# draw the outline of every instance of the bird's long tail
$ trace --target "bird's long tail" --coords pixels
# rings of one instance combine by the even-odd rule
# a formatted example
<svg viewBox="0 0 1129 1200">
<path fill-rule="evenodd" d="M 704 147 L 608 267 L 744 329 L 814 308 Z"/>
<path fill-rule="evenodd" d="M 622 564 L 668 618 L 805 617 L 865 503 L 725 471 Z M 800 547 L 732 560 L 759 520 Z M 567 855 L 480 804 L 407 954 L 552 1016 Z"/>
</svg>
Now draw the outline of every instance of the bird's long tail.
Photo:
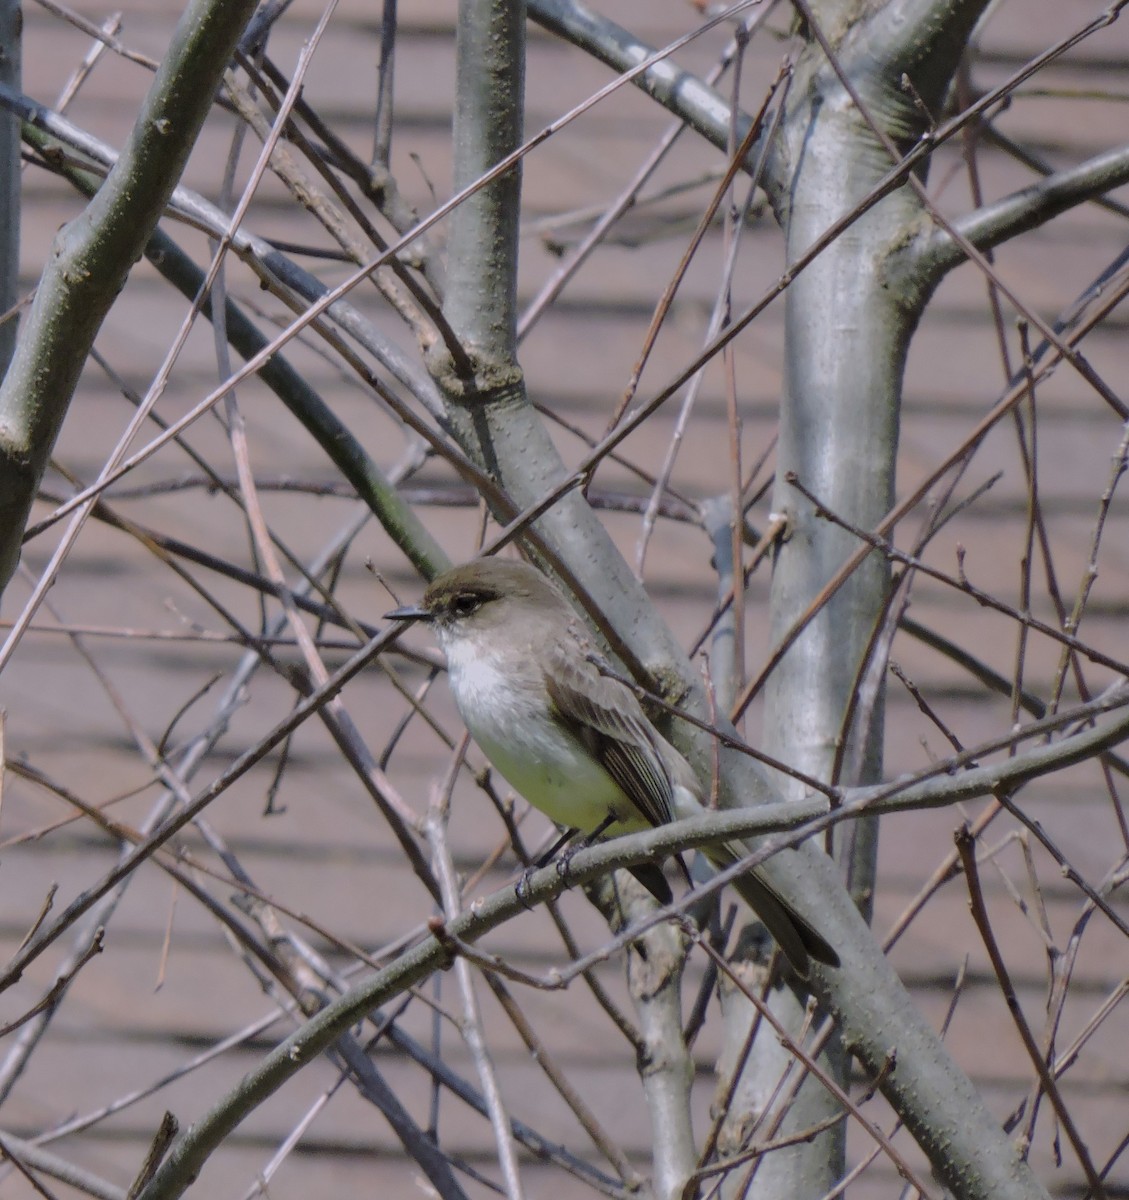
<svg viewBox="0 0 1129 1200">
<path fill-rule="evenodd" d="M 811 958 L 828 966 L 840 966 L 839 956 L 826 939 L 803 917 L 795 910 L 758 869 L 754 868 L 733 881 L 733 887 L 758 916 L 776 941 L 798 975 L 806 980 L 809 975 Z M 708 855 L 716 867 L 726 867 L 738 860 L 740 848 L 725 846 L 709 848 Z"/>
</svg>

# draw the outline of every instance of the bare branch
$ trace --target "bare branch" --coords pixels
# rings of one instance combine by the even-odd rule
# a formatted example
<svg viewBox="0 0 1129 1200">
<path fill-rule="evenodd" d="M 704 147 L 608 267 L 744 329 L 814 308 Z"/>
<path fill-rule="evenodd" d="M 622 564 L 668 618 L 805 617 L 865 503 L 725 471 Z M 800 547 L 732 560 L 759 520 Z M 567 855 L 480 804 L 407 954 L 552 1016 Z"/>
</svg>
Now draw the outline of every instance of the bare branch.
<svg viewBox="0 0 1129 1200">
<path fill-rule="evenodd" d="M 185 11 L 124 152 L 86 212 L 57 235 L 56 256 L 41 279 L 10 368 L 0 389 L 0 453 L 3 459 L 1 506 L 4 533 L 0 553 L 0 586 L 6 585 L 17 564 L 20 534 L 94 336 L 168 202 L 211 104 L 224 67 L 255 7 L 254 0 L 193 0 Z"/>
<path fill-rule="evenodd" d="M 1048 222 L 1062 213 L 1103 195 L 1129 181 L 1129 145 L 1102 153 L 1073 167 L 1062 170 L 952 222 L 956 238 L 943 229 L 933 230 L 920 242 L 906 248 L 899 255 L 905 262 L 892 264 L 892 275 L 907 269 L 922 272 L 929 278 L 937 278 L 966 260 L 967 255 L 959 239 L 963 239 L 980 251 L 990 250 Z"/>
<path fill-rule="evenodd" d="M 744 139 L 752 123 L 747 113 L 732 114 L 730 100 L 691 73 L 681 69 L 669 59 L 661 58 L 634 78 L 635 84 L 720 150 L 725 150 L 734 128 L 739 141 Z M 656 49 L 602 14 L 596 14 L 577 0 L 528 0 L 529 15 L 538 24 L 586 51 L 619 73 L 635 68 L 641 60 L 656 56 Z M 731 19 L 750 6 L 741 2 L 727 9 L 722 19 Z M 754 143 L 747 158 L 748 170 L 754 169 L 758 148 Z M 695 30 L 694 37 L 718 22 L 716 18 Z"/>
<path fill-rule="evenodd" d="M 49 1151 L 8 1131 L 1 1131 L 0 1136 L 0 1153 L 10 1160 L 69 1185 L 78 1191 L 101 1200 L 128 1200 L 126 1189 L 117 1187 L 82 1167 L 72 1163 Z"/>
</svg>

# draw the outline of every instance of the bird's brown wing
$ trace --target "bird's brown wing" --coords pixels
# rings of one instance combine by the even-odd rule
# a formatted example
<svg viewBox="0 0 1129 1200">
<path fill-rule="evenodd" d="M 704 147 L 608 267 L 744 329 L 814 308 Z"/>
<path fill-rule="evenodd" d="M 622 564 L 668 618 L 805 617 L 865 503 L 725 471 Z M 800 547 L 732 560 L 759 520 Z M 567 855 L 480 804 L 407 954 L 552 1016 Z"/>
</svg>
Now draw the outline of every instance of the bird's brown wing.
<svg viewBox="0 0 1129 1200">
<path fill-rule="evenodd" d="M 632 690 L 601 672 L 576 642 L 549 650 L 544 680 L 560 722 L 590 750 L 653 826 L 671 822 L 673 782 L 657 740 L 660 736 L 648 720 Z M 735 880 L 733 885 L 764 922 L 801 978 L 809 976 L 809 958 L 837 967 L 840 958 L 827 941 L 804 917 L 800 916 L 760 871 L 755 869 Z M 745 847 L 725 845 L 707 848 L 706 854 L 720 869 L 732 864 L 745 853 Z M 654 891 L 662 902 L 669 901 L 669 888 L 664 894 Z M 639 876 L 646 887 L 656 890 L 650 880 Z"/>
<path fill-rule="evenodd" d="M 577 642 L 549 649 L 545 669 L 545 683 L 558 719 L 599 761 L 650 824 L 656 826 L 672 821 L 672 782 L 656 742 L 657 735 L 632 692 L 621 683 L 600 673 Z"/>
</svg>

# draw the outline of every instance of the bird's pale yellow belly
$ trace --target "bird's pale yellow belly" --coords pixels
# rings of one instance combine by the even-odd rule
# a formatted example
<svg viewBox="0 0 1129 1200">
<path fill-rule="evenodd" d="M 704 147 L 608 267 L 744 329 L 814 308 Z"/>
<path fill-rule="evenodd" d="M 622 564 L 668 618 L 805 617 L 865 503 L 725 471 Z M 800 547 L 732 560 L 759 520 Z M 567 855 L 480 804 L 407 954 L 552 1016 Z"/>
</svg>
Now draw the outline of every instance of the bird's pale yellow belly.
<svg viewBox="0 0 1129 1200">
<path fill-rule="evenodd" d="M 563 726 L 554 720 L 546 709 L 522 702 L 523 689 L 513 687 L 513 681 L 481 657 L 463 664 L 449 653 L 449 669 L 457 677 L 455 691 L 467 729 L 495 768 L 518 793 L 559 825 L 591 832 L 613 813 L 619 822 L 608 830 L 609 836 L 649 827 L 617 783 Z"/>
</svg>

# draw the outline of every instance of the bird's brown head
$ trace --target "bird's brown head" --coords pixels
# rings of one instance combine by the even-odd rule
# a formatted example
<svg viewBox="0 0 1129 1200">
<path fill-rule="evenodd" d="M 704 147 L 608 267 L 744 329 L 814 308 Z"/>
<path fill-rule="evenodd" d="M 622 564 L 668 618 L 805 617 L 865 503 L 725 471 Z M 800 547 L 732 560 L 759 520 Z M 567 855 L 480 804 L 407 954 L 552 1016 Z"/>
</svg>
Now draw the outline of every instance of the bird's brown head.
<svg viewBox="0 0 1129 1200">
<path fill-rule="evenodd" d="M 432 624 L 441 635 L 459 629 L 484 628 L 506 623 L 517 606 L 527 613 L 532 609 L 556 616 L 572 617 L 572 611 L 555 587 L 535 568 L 517 561 L 488 558 L 473 561 L 456 567 L 439 576 L 429 585 L 419 606 L 404 606 L 385 615 L 390 619 L 422 620 Z"/>
</svg>

